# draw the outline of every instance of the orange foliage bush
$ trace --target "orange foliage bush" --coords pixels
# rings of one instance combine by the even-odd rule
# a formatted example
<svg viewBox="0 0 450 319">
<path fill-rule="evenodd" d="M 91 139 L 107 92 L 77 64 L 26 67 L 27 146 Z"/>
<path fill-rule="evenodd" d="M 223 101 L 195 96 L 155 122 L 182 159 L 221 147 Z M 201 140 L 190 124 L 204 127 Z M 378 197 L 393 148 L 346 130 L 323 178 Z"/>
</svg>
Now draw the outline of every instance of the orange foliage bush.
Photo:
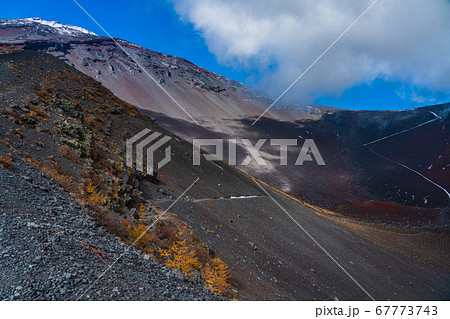
<svg viewBox="0 0 450 319">
<path fill-rule="evenodd" d="M 139 222 L 137 226 L 131 223 L 127 220 L 123 220 L 123 223 L 125 226 L 128 234 L 133 243 L 139 247 L 142 251 L 148 254 L 152 253 L 153 249 L 149 246 L 154 238 L 154 235 L 148 232 L 148 227 L 143 224 Z"/>
<path fill-rule="evenodd" d="M 19 70 L 18 66 L 14 64 L 11 62 L 7 62 L 6 65 L 8 68 L 16 72 L 19 72 Z"/>
<path fill-rule="evenodd" d="M 92 114 L 88 116 L 87 115 L 86 122 L 90 127 L 94 127 L 95 125 L 95 119 L 93 115 Z"/>
<path fill-rule="evenodd" d="M 58 154 L 66 158 L 70 161 L 77 164 L 81 164 L 82 163 L 80 158 L 76 152 L 72 148 L 67 145 L 62 145 L 58 150 Z"/>
<path fill-rule="evenodd" d="M 190 276 L 192 276 L 196 270 L 200 269 L 201 265 L 198 259 L 195 255 L 195 249 L 188 243 L 188 239 L 186 235 L 187 229 L 185 225 L 183 228 L 178 231 L 176 235 L 176 239 L 169 248 L 170 249 L 165 250 L 160 248 L 160 253 L 165 261 L 165 265 L 173 269 L 180 269 L 183 274 Z"/>
<path fill-rule="evenodd" d="M 13 169 L 12 165 L 13 159 L 12 155 L 9 152 L 8 154 L 2 155 L 0 155 L 0 166 L 2 166 L 4 168 L 11 170 Z"/>
<path fill-rule="evenodd" d="M 72 194 L 77 193 L 79 189 L 74 178 L 67 173 L 60 165 L 53 160 L 49 159 L 45 164 L 34 158 L 29 158 L 28 160 L 31 165 L 40 170 L 43 174 L 52 179 L 61 186 L 67 191 Z"/>
<path fill-rule="evenodd" d="M 37 117 L 44 119 L 50 118 L 49 117 L 49 116 L 43 109 L 38 106 L 31 104 L 29 104 L 29 110 L 30 108 L 29 116 L 34 118 Z"/>
<path fill-rule="evenodd" d="M 52 100 L 54 93 L 58 91 L 58 88 L 54 86 L 47 86 L 43 85 L 39 87 L 36 87 L 34 90 L 35 94 L 39 97 L 40 100 L 44 101 L 48 101 Z"/>
<path fill-rule="evenodd" d="M 85 191 L 84 192 L 86 196 L 87 194 L 87 199 L 92 203 L 96 205 L 104 205 L 107 200 L 107 196 L 103 194 L 102 190 L 98 190 L 98 187 L 93 183 L 89 183 L 86 187 Z"/>
<path fill-rule="evenodd" d="M 10 140 L 7 138 L 3 138 L 1 141 L 1 143 L 5 145 L 6 147 L 10 147 Z"/>
<path fill-rule="evenodd" d="M 230 278 L 228 267 L 218 258 L 213 258 L 205 266 L 202 271 L 202 278 L 207 284 L 208 288 L 212 291 L 222 295 L 227 292 L 229 288 L 229 284 L 228 282 Z"/>
</svg>

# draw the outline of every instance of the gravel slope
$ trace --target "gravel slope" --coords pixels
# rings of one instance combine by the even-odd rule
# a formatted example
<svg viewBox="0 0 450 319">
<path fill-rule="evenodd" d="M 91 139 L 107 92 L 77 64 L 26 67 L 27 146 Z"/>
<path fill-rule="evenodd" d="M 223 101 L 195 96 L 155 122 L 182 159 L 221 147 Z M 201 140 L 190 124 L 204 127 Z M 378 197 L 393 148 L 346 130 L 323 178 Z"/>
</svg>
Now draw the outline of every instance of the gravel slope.
<svg viewBox="0 0 450 319">
<path fill-rule="evenodd" d="M 126 245 L 90 218 L 72 197 L 39 173 L 16 160 L 14 165 L 18 172 L 12 172 L 0 166 L 0 300 L 74 300 L 88 288 L 95 280 L 125 249 Z M 179 271 L 172 271 L 168 268 L 150 260 L 133 247 L 80 300 L 221 300 L 224 299 L 202 288 L 202 282 L 186 278 Z"/>
</svg>

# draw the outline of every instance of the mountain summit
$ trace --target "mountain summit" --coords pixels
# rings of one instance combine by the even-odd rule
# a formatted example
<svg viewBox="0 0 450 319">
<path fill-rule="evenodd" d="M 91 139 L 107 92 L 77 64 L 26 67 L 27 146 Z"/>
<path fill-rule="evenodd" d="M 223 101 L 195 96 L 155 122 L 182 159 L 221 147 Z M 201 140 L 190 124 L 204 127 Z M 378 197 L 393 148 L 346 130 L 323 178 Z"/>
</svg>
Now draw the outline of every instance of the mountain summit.
<svg viewBox="0 0 450 319">
<path fill-rule="evenodd" d="M 76 38 L 97 36 L 96 34 L 83 28 L 70 25 L 64 25 L 56 21 L 47 21 L 40 18 L 27 18 L 23 19 L 0 19 L 0 28 L 4 30 L 15 29 L 15 32 L 9 31 L 11 32 L 3 31 L 1 34 L 2 41 L 10 41 L 13 43 L 19 43 L 25 41 L 29 41 L 45 39 L 50 39 L 63 41 L 69 38 Z"/>
</svg>

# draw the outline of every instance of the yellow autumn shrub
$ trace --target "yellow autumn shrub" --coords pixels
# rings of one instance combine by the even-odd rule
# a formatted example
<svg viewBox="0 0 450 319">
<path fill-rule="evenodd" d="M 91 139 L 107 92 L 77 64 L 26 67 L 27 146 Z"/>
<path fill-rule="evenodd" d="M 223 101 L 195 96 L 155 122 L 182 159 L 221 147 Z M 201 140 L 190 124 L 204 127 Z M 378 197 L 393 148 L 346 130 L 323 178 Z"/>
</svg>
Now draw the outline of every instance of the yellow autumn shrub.
<svg viewBox="0 0 450 319">
<path fill-rule="evenodd" d="M 106 202 L 107 198 L 106 194 L 105 196 L 102 191 L 96 190 L 99 188 L 93 183 L 89 183 L 86 188 L 85 193 L 87 196 L 89 201 L 97 205 L 102 204 L 102 205 Z"/>
<path fill-rule="evenodd" d="M 218 258 L 214 258 L 209 260 L 205 267 L 203 268 L 202 273 L 202 277 L 205 282 L 210 290 L 219 294 L 222 295 L 229 289 L 229 284 L 228 282 L 230 278 L 228 267 Z"/>
<path fill-rule="evenodd" d="M 165 260 L 165 265 L 173 269 L 180 269 L 183 274 L 188 276 L 192 276 L 194 272 L 200 268 L 201 264 L 197 257 L 196 258 L 194 247 L 188 241 L 186 234 L 185 236 L 186 227 L 185 225 L 183 228 L 178 231 L 176 235 L 176 239 L 169 248 L 170 249 L 165 250 L 160 248 L 160 253 L 161 257 Z"/>
<path fill-rule="evenodd" d="M 149 246 L 154 238 L 154 235 L 148 232 L 148 227 L 143 224 L 139 222 L 138 225 L 134 225 L 127 220 L 123 220 L 123 223 L 125 226 L 128 234 L 133 243 L 141 249 L 145 253 L 149 254 L 153 252 L 153 249 Z"/>
</svg>

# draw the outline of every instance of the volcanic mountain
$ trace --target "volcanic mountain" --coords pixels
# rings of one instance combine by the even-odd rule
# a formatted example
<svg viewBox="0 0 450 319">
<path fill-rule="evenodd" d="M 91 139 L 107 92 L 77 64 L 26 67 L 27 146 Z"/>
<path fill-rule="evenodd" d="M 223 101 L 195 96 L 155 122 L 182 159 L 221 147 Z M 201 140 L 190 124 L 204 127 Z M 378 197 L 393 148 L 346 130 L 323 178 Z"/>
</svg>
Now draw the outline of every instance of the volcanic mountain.
<svg viewBox="0 0 450 319">
<path fill-rule="evenodd" d="M 449 239 L 448 232 L 423 229 L 410 229 L 371 223 L 325 210 L 293 197 L 223 162 L 209 162 L 202 156 L 200 165 L 192 166 L 192 145 L 161 127 L 152 119 L 140 113 L 137 108 L 119 99 L 98 82 L 49 54 L 25 50 L 13 51 L 2 50 L 0 56 L 0 210 L 2 257 L 0 261 L 0 298 L 25 300 L 44 299 L 147 299 L 219 298 L 200 290 L 202 285 L 231 298 L 266 300 L 382 300 L 449 299 L 447 251 Z M 172 160 L 158 171 L 157 176 L 147 176 L 125 165 L 125 141 L 146 129 L 170 138 L 166 145 L 171 147 Z M 106 243 L 120 240 L 141 249 L 145 257 L 132 250 L 116 253 Z M 147 262 L 150 258 L 174 269 L 182 269 L 183 273 L 168 272 L 154 262 Z M 164 147 L 155 151 L 155 161 L 161 161 L 165 156 Z M 101 225 L 120 238 L 106 236 Z M 89 221 L 81 207 L 97 222 Z M 50 200 L 50 206 L 42 202 L 41 197 Z M 111 268 L 103 278 L 102 273 L 111 264 Z M 192 296 L 189 291 L 200 294 Z"/>
<path fill-rule="evenodd" d="M 143 112 L 155 118 L 161 126 L 190 142 L 195 138 L 221 138 L 225 140 L 224 151 L 227 161 L 228 139 L 237 139 L 238 167 L 297 197 L 346 214 L 355 215 L 355 211 L 362 211 L 361 216 L 382 222 L 411 224 L 424 226 L 429 223 L 448 224 L 450 196 L 448 191 L 450 187 L 449 104 L 439 105 L 405 111 L 352 111 L 321 106 L 310 106 L 300 109 L 279 109 L 269 112 L 253 126 L 252 122 L 274 101 L 261 92 L 197 66 L 184 59 L 152 51 L 124 40 L 98 36 L 84 29 L 34 18 L 14 20 L 0 20 L 0 47 L 4 49 L 24 49 L 50 53 L 98 81 L 120 98 L 138 107 Z M 289 146 L 287 165 L 279 165 L 279 146 L 270 146 L 268 140 L 260 150 L 267 165 L 240 165 L 248 153 L 241 141 L 242 137 L 251 140 L 253 144 L 259 139 L 296 139 L 298 146 Z M 314 161 L 298 166 L 295 161 L 306 139 L 313 139 L 327 165 L 320 166 Z M 388 206 L 390 211 L 402 211 L 401 217 L 383 213 Z M 214 147 L 204 147 L 214 153 Z"/>
<path fill-rule="evenodd" d="M 3 300 L 24 290 L 23 299 L 39 299 L 37 292 L 51 288 L 56 299 L 67 299 L 66 284 L 76 296 L 86 290 L 115 259 L 114 253 L 101 243 L 101 232 L 94 232 L 101 224 L 125 242 L 135 244 L 147 256 L 128 260 L 131 269 L 141 268 L 140 281 L 166 296 L 191 287 L 186 284 L 161 290 L 161 274 L 156 282 L 151 275 L 158 271 L 155 264 L 144 264 L 152 268 L 147 277 L 138 260 L 154 259 L 184 273 L 169 273 L 182 281 L 203 285 L 230 298 L 252 299 L 325 300 L 449 299 L 448 252 L 449 235 L 445 218 L 448 152 L 448 104 L 403 112 L 357 112 L 315 106 L 295 113 L 273 112 L 252 126 L 252 122 L 272 101 L 259 92 L 196 66 L 183 59 L 154 52 L 123 40 L 100 37 L 83 29 L 37 19 L 0 21 L 0 130 L 0 214 L 2 229 L 0 240 L 2 247 L 0 292 Z M 298 140 L 313 139 L 323 156 L 325 167 L 310 161 L 299 167 L 292 164 L 297 156 L 289 156 L 287 166 L 277 165 L 277 148 L 264 149 L 262 153 L 269 165 L 243 167 L 260 179 L 223 162 L 210 162 L 201 156 L 201 165 L 192 166 L 192 146 L 189 142 L 193 137 L 258 138 L 288 138 Z M 146 129 L 168 137 L 172 160 L 151 177 L 125 165 L 125 141 Z M 52 259 L 52 265 L 65 265 L 57 259 L 89 254 L 90 263 L 75 259 L 77 272 L 53 274 L 57 269 L 29 266 L 40 258 Z M 82 211 L 70 217 L 63 206 L 69 194 L 98 222 L 84 225 Z M 133 276 L 118 265 L 108 273 L 124 286 L 137 287 Z M 45 177 L 61 189 L 55 194 L 38 184 L 28 174 L 40 180 Z M 51 199 L 62 207 L 40 207 L 40 196 Z M 302 199 L 341 210 L 346 216 L 316 206 Z M 155 161 L 164 158 L 166 151 L 161 147 L 155 154 Z M 159 294 L 142 291 L 140 298 L 157 298 Z M 63 226 L 73 220 L 79 222 L 76 230 Z M 375 210 L 379 224 L 357 219 L 374 217 Z M 24 243 L 31 243 L 25 252 L 17 248 Z M 238 163 L 246 153 L 241 144 Z M 83 297 L 94 300 L 101 291 Z M 89 241 L 80 240 L 79 234 L 88 234 Z M 152 118 L 144 115 L 136 107 L 151 113 Z M 298 155 L 299 145 L 288 151 Z M 127 265 L 124 258 L 116 264 Z M 396 227 L 397 223 L 414 227 Z M 179 106 L 184 106 L 191 119 Z"/>
</svg>

